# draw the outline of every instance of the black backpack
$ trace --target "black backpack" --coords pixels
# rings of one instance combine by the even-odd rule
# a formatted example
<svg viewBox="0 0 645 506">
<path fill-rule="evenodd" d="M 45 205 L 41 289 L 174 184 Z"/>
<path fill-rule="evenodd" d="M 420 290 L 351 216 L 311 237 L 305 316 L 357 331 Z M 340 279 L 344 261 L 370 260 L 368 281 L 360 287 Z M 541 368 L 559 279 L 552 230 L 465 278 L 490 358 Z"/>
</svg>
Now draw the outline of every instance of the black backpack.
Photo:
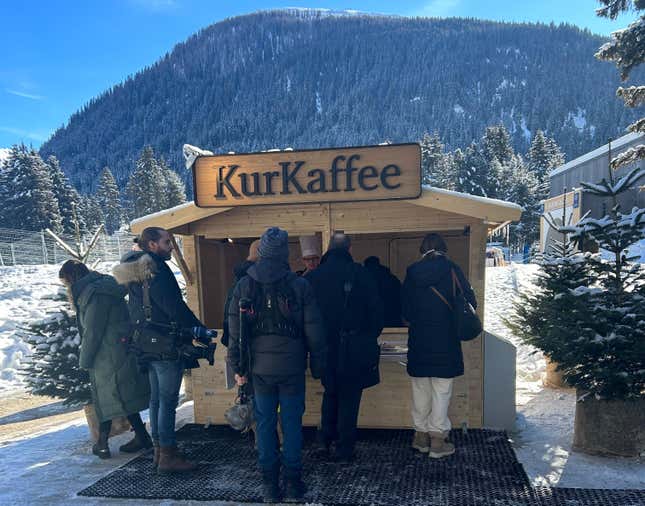
<svg viewBox="0 0 645 506">
<path fill-rule="evenodd" d="M 288 275 L 273 283 L 260 283 L 249 277 L 250 281 L 249 297 L 252 301 L 252 333 L 254 337 L 262 335 L 275 335 L 300 338 L 302 334 L 302 328 L 295 319 L 295 315 L 298 309 L 298 302 L 294 291 L 289 282 Z"/>
</svg>

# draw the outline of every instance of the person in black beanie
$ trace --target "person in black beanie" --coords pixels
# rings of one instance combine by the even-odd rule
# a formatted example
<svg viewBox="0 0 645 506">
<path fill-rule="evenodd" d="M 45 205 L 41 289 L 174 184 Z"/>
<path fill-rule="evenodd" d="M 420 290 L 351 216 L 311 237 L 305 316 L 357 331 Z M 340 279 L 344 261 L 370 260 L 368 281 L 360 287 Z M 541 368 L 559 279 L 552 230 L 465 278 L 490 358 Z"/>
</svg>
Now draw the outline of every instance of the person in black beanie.
<svg viewBox="0 0 645 506">
<path fill-rule="evenodd" d="M 251 302 L 250 320 L 251 336 L 250 340 L 251 372 L 254 395 L 254 412 L 257 425 L 258 460 L 263 477 L 263 497 L 265 502 L 278 502 L 282 496 L 279 483 L 280 461 L 284 464 L 285 485 L 284 500 L 288 502 L 301 502 L 306 490 L 302 477 L 302 417 L 305 407 L 305 373 L 308 353 L 312 376 L 319 380 L 324 370 L 327 353 L 325 334 L 320 313 L 310 283 L 290 271 L 289 263 L 288 232 L 272 226 L 262 235 L 258 251 L 259 260 L 247 270 L 247 275 L 238 282 L 234 290 L 228 314 L 229 336 L 228 360 L 235 373 L 238 385 L 244 385 L 249 378 L 241 375 L 243 369 L 240 358 L 240 298 Z M 281 456 L 276 434 L 278 407 L 284 439 Z"/>
</svg>

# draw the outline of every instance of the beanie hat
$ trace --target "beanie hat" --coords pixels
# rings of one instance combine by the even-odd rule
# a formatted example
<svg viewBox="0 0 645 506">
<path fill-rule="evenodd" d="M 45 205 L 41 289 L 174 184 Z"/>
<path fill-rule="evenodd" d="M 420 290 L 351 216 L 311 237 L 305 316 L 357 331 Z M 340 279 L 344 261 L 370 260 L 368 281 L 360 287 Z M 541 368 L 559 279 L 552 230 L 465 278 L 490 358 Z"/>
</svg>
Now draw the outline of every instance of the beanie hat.
<svg viewBox="0 0 645 506">
<path fill-rule="evenodd" d="M 248 261 L 250 261 L 254 262 L 258 260 L 258 250 L 260 242 L 260 241 L 261 240 L 257 239 L 253 241 L 249 247 L 249 252 L 247 258 Z"/>
<path fill-rule="evenodd" d="M 271 227 L 265 231 L 260 240 L 258 251 L 259 257 L 263 259 L 274 259 L 288 262 L 289 257 L 288 236 L 287 232 L 277 227 Z"/>
</svg>

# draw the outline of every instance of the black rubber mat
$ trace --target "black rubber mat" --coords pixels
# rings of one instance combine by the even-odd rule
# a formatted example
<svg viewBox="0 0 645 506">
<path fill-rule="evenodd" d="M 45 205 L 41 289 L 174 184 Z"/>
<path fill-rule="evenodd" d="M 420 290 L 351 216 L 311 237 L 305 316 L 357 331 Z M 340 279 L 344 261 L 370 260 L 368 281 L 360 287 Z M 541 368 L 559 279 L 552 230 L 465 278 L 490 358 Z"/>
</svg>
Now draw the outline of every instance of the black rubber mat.
<svg viewBox="0 0 645 506">
<path fill-rule="evenodd" d="M 626 490 L 590 489 L 568 488 L 544 488 L 540 487 L 535 489 L 536 494 L 544 506 L 645 506 L 645 490 Z"/>
<path fill-rule="evenodd" d="M 304 463 L 304 477 L 309 489 L 305 497 L 308 503 L 348 505 L 395 505 L 514 506 L 520 505 L 539 506 L 564 505 L 568 506 L 641 505 L 642 497 L 638 491 L 613 491 L 624 493 L 613 496 L 582 489 L 533 489 L 504 432 L 485 430 L 453 431 L 450 436 L 456 447 L 455 455 L 436 461 L 411 449 L 412 432 L 404 430 L 360 430 L 355 462 L 348 464 L 327 462 L 313 444 L 314 430 L 305 428 Z M 79 493 L 83 496 L 214 501 L 261 502 L 261 479 L 256 467 L 256 455 L 251 440 L 227 427 L 219 426 L 206 429 L 198 425 L 187 425 L 178 432 L 178 444 L 191 460 L 199 463 L 199 470 L 184 476 L 158 476 L 152 472 L 152 453 L 141 455 Z M 604 501 L 603 497 L 627 499 L 633 502 Z"/>
</svg>

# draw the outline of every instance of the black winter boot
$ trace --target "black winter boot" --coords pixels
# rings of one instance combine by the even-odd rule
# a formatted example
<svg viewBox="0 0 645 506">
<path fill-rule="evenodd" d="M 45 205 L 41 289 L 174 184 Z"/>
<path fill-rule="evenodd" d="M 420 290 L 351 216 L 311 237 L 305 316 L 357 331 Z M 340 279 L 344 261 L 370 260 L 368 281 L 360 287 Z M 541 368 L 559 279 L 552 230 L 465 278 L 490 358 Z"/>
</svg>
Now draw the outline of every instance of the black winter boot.
<svg viewBox="0 0 645 506">
<path fill-rule="evenodd" d="M 263 502 L 268 503 L 278 503 L 281 499 L 281 493 L 279 483 L 279 467 L 275 467 L 274 469 L 263 471 L 263 491 L 262 489 Z"/>
<path fill-rule="evenodd" d="M 300 470 L 285 470 L 285 487 L 284 502 L 291 503 L 302 502 L 307 489 L 306 485 L 302 480 Z"/>
<path fill-rule="evenodd" d="M 109 449 L 108 440 L 111 428 L 111 420 L 106 422 L 102 422 L 99 426 L 99 435 L 98 440 L 92 447 L 92 453 L 97 456 L 101 459 L 107 459 L 111 457 L 111 454 Z"/>
<path fill-rule="evenodd" d="M 139 414 L 137 413 L 127 417 L 135 433 L 135 435 L 133 439 L 119 448 L 120 451 L 126 453 L 134 453 L 144 449 L 150 449 L 153 445 L 152 441 Z"/>
</svg>

